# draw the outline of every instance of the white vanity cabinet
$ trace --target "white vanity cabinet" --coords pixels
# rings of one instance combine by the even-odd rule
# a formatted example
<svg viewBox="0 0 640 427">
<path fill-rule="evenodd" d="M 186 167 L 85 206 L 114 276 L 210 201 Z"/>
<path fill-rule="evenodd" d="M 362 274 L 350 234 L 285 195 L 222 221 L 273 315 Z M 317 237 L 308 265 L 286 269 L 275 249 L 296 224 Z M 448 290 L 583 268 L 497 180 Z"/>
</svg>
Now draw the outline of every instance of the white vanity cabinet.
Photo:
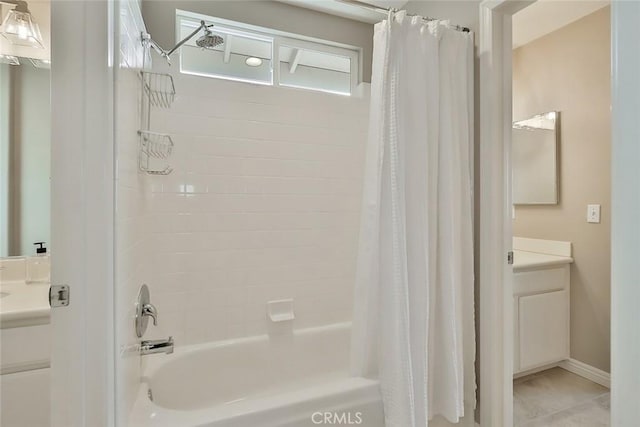
<svg viewBox="0 0 640 427">
<path fill-rule="evenodd" d="M 545 367 L 569 358 L 570 330 L 570 264 L 574 260 L 569 256 L 538 253 L 514 250 L 513 297 L 514 323 L 514 375 L 541 367 Z"/>
<path fill-rule="evenodd" d="M 514 273 L 514 288 L 520 288 L 522 292 L 514 295 L 514 318 L 515 322 L 514 361 L 514 372 L 519 373 L 538 367 L 543 366 L 569 358 L 569 265 L 541 270 Z M 533 282 L 537 285 L 532 292 L 527 292 L 522 285 Z"/>
<path fill-rule="evenodd" d="M 27 258 L 21 257 L 0 259 L 0 425 L 8 427 L 48 427 L 50 423 L 50 383 L 51 327 L 49 323 L 50 310 L 48 299 L 48 292 L 49 260 L 44 257 Z"/>
</svg>

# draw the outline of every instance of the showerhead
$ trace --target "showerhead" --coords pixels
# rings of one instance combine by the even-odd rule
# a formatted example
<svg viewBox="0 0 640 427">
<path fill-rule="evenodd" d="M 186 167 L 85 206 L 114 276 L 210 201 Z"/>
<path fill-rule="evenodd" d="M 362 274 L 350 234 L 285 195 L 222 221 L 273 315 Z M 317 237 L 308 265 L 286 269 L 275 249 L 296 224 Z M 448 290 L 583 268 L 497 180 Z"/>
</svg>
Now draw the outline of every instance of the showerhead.
<svg viewBox="0 0 640 427">
<path fill-rule="evenodd" d="M 205 34 L 196 40 L 196 45 L 204 49 L 212 49 L 224 43 L 224 39 L 221 36 L 213 34 L 208 28 L 205 28 Z"/>
<path fill-rule="evenodd" d="M 202 30 L 204 30 L 204 35 L 197 39 L 195 43 L 198 47 L 205 49 L 212 49 L 224 43 L 224 40 L 221 36 L 213 34 L 210 29 L 214 24 L 207 25 L 205 21 L 201 21 L 200 26 L 183 39 L 175 46 L 171 50 L 167 51 L 163 49 L 152 39 L 150 34 L 146 33 L 142 34 L 143 44 L 154 49 L 170 63 L 170 56 L 183 45 L 194 37 Z M 4 0 L 0 0 L 1 3 Z"/>
</svg>

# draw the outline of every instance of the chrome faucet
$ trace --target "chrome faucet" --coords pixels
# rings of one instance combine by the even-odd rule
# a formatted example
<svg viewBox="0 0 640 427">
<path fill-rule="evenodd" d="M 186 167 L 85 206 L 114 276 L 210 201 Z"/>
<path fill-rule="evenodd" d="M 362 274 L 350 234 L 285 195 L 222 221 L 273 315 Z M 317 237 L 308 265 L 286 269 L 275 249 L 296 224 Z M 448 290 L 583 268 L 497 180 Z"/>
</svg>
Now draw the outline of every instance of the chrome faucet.
<svg viewBox="0 0 640 427">
<path fill-rule="evenodd" d="M 135 328 L 137 337 L 141 338 L 144 334 L 147 328 L 149 318 L 153 319 L 153 325 L 156 326 L 157 322 L 158 311 L 155 306 L 151 304 L 149 290 L 146 284 L 143 284 L 140 289 L 136 305 Z"/>
<path fill-rule="evenodd" d="M 149 303 L 144 303 L 142 306 L 142 316 L 148 316 L 152 318 L 154 327 L 155 326 L 157 326 L 157 310 L 155 306 L 153 304 Z"/>
<path fill-rule="evenodd" d="M 174 347 L 174 342 L 171 336 L 167 339 L 162 340 L 145 340 L 141 341 L 140 352 L 141 355 L 145 355 L 162 353 L 169 354 L 173 353 Z"/>
</svg>

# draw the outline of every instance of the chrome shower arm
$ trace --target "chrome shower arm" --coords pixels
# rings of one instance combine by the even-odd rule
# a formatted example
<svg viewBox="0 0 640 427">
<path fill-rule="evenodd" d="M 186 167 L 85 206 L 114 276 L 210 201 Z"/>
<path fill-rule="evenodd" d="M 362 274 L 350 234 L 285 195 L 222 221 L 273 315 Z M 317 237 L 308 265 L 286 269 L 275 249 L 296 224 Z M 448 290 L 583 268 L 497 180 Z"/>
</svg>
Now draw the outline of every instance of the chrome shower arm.
<svg viewBox="0 0 640 427">
<path fill-rule="evenodd" d="M 164 50 L 160 45 L 152 39 L 150 34 L 146 33 L 147 34 L 143 33 L 142 36 L 143 43 L 147 43 L 151 47 L 160 55 L 165 58 L 170 62 L 170 56 L 178 49 L 197 34 L 201 30 L 210 28 L 214 26 L 213 24 L 207 25 L 204 20 L 200 22 L 200 26 L 187 36 L 171 49 L 168 51 Z"/>
<path fill-rule="evenodd" d="M 154 41 L 148 33 L 142 33 L 142 44 L 152 48 L 160 55 L 168 60 L 169 60 L 168 56 L 166 51 Z"/>
<path fill-rule="evenodd" d="M 190 34 L 182 40 L 179 43 L 166 53 L 167 58 L 168 57 L 183 45 L 189 40 L 195 36 L 200 30 L 205 29 L 212 27 L 214 26 L 212 25 L 206 25 L 205 21 L 203 20 L 202 19 L 200 26 Z"/>
</svg>

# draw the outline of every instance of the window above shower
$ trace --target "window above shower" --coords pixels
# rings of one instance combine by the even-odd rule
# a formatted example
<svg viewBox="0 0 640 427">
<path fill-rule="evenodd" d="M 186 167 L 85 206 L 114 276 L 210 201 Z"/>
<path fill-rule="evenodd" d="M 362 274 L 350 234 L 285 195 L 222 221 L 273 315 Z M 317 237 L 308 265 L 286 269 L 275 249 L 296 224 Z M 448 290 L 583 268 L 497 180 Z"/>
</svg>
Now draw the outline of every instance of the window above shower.
<svg viewBox="0 0 640 427">
<path fill-rule="evenodd" d="M 269 29 L 183 11 L 176 10 L 177 40 L 181 40 L 200 26 L 201 19 L 214 26 L 211 32 L 224 38 L 224 43 L 211 49 L 203 49 L 197 46 L 194 38 L 186 43 L 180 51 L 180 72 L 187 74 L 258 84 L 320 91 L 344 95 L 351 95 L 359 82 L 359 68 L 360 48 L 335 43 Z"/>
</svg>

